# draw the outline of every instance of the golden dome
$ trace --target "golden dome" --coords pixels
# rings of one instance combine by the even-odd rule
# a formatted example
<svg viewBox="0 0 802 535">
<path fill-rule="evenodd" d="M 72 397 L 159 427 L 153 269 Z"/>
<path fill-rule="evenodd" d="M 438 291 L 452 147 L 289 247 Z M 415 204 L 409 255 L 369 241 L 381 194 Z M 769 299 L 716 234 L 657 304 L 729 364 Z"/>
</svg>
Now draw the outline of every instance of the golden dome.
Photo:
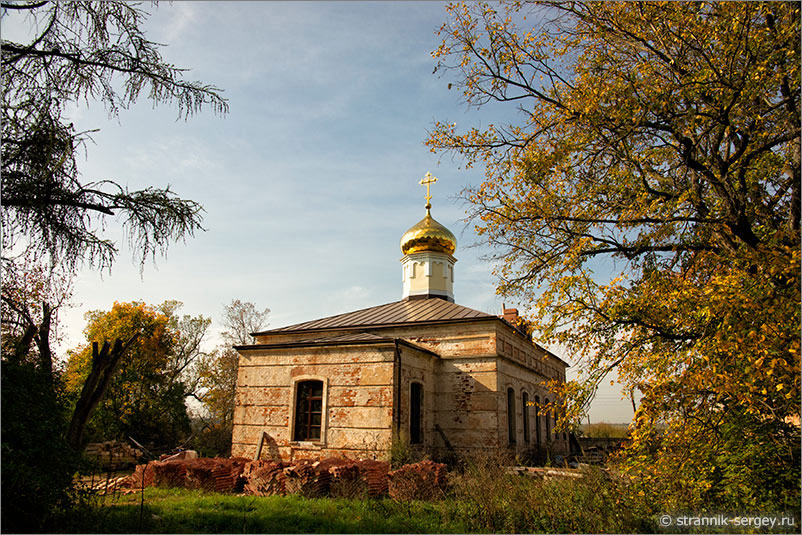
<svg viewBox="0 0 802 535">
<path fill-rule="evenodd" d="M 452 255 L 456 249 L 456 238 L 447 228 L 432 218 L 429 209 L 424 218 L 405 232 L 401 239 L 400 246 L 404 255 L 425 251 L 432 251 L 441 252 Z"/>
</svg>

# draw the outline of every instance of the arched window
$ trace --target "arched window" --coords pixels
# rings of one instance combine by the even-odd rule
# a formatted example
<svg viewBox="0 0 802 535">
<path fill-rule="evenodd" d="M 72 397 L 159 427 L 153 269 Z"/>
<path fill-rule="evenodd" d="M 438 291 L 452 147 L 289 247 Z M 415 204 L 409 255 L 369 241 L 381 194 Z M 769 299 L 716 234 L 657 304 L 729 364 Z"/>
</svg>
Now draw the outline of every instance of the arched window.
<svg viewBox="0 0 802 535">
<path fill-rule="evenodd" d="M 515 410 L 515 393 L 513 388 L 508 388 L 507 395 L 507 409 L 508 431 L 508 444 L 515 444 L 516 442 Z"/>
<path fill-rule="evenodd" d="M 546 440 L 549 441 L 552 439 L 551 434 L 551 417 L 547 408 L 545 412 L 546 430 Z M 549 402 L 548 398 L 546 398 L 545 401 L 545 405 L 548 406 Z"/>
<path fill-rule="evenodd" d="M 312 441 L 321 439 L 321 432 L 323 413 L 323 382 L 318 380 L 297 381 L 296 386 L 294 432 L 293 440 L 298 441 Z"/>
<path fill-rule="evenodd" d="M 535 396 L 535 424 L 536 442 L 537 446 L 541 446 L 541 432 L 540 409 L 540 401 L 539 396 Z"/>
<path fill-rule="evenodd" d="M 521 398 L 522 396 L 522 403 L 523 419 L 522 417 L 523 425 L 523 439 L 525 443 L 530 443 L 529 428 L 529 403 L 528 394 L 526 391 L 522 391 Z"/>
<path fill-rule="evenodd" d="M 423 387 L 421 383 L 417 382 L 412 382 L 410 386 L 410 442 L 413 444 L 421 444 L 423 441 L 423 431 L 422 427 L 423 417 Z"/>
</svg>

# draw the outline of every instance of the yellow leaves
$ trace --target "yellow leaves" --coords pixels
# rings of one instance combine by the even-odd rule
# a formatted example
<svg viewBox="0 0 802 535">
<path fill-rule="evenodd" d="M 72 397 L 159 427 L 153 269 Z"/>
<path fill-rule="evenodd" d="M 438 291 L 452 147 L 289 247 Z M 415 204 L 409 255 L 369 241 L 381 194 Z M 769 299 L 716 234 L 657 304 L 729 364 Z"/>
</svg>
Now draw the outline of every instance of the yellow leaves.
<svg viewBox="0 0 802 535">
<path fill-rule="evenodd" d="M 715 403 L 734 403 L 747 414 L 785 413 L 799 406 L 799 235 L 771 228 L 772 220 L 788 222 L 785 209 L 762 216 L 758 207 L 783 204 L 761 195 L 781 189 L 765 177 L 777 175 L 791 153 L 780 143 L 776 157 L 757 158 L 745 169 L 736 159 L 726 173 L 714 162 L 727 161 L 749 124 L 760 124 L 750 135 L 762 146 L 785 135 L 782 125 L 799 123 L 796 114 L 787 121 L 778 102 L 778 72 L 792 72 L 792 93 L 798 94 L 798 58 L 777 60 L 787 54 L 786 43 L 771 36 L 798 34 L 798 8 L 777 4 L 777 20 L 788 20 L 767 33 L 757 13 L 767 8 L 740 3 L 686 4 L 597 3 L 570 5 L 586 15 L 571 34 L 546 27 L 517 28 L 508 13 L 502 21 L 489 5 L 450 7 L 454 19 L 441 47 L 461 69 L 467 101 L 475 103 L 503 97 L 510 86 L 493 73 L 504 73 L 522 87 L 525 118 L 520 123 L 458 133 L 453 126 L 439 123 L 427 142 L 431 150 L 453 150 L 466 158 L 467 165 L 486 164 L 488 180 L 469 194 L 482 225 L 479 232 L 490 243 L 504 244 L 498 292 L 517 295 L 539 306 L 546 330 L 580 352 L 596 353 L 596 370 L 622 359 L 623 380 L 654 389 L 652 417 L 688 402 L 700 391 L 711 389 Z M 744 218 L 755 222 L 762 247 L 745 246 L 733 232 L 731 201 L 716 190 L 738 191 L 740 169 L 749 185 Z M 522 52 L 547 62 L 551 71 L 521 59 Z M 617 251 L 614 269 L 600 250 Z M 693 154 L 684 153 L 682 137 L 690 138 Z M 715 183 L 704 181 L 700 167 L 711 171 Z M 607 283 L 586 269 L 600 266 Z M 717 124 L 722 109 L 732 110 L 724 124 Z M 481 55 L 495 62 L 486 64 L 474 54 L 478 42 Z M 550 82 L 552 72 L 559 72 L 567 79 Z M 695 169 L 687 166 L 690 157 L 698 159 Z M 730 140 L 716 147 L 718 136 Z M 733 79 L 745 85 L 733 90 Z M 532 290 L 542 283 L 542 294 Z"/>
</svg>

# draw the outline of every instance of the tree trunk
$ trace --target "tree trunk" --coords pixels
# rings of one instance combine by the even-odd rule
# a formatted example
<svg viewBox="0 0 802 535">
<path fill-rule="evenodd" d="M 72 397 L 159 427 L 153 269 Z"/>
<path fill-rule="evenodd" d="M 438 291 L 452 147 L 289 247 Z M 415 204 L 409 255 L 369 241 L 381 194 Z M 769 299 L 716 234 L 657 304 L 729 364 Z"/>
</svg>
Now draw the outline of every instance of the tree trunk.
<svg viewBox="0 0 802 535">
<path fill-rule="evenodd" d="M 38 331 L 38 335 L 36 339 L 39 350 L 40 361 L 43 369 L 51 380 L 53 376 L 53 367 L 52 362 L 53 360 L 51 348 L 49 342 L 49 337 L 52 317 L 54 310 L 47 302 L 42 302 L 42 320 L 41 325 Z"/>
<path fill-rule="evenodd" d="M 71 447 L 77 451 L 80 449 L 83 432 L 86 424 L 94 408 L 104 396 L 114 372 L 121 358 L 134 341 L 138 338 L 139 334 L 135 334 L 125 345 L 121 339 L 116 339 L 113 349 L 108 341 L 104 342 L 102 349 L 98 352 L 98 343 L 93 341 L 93 353 L 92 368 L 85 382 L 80 396 L 75 408 L 67 435 L 67 440 Z"/>
</svg>

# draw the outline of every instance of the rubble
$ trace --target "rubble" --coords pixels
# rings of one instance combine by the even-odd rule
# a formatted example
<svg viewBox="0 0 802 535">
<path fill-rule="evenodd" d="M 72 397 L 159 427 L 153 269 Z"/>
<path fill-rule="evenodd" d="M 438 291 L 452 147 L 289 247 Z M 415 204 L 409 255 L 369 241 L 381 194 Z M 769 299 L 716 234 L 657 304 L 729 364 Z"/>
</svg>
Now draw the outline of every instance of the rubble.
<svg viewBox="0 0 802 535">
<path fill-rule="evenodd" d="M 383 461 L 371 460 L 360 460 L 355 463 L 365 479 L 368 487 L 368 492 L 371 497 L 378 497 L 386 495 L 388 490 L 388 483 L 389 463 Z"/>
<path fill-rule="evenodd" d="M 197 452 L 193 450 L 184 450 L 173 454 L 164 454 L 159 457 L 159 461 L 196 459 L 198 456 Z"/>
<path fill-rule="evenodd" d="M 163 461 L 152 461 L 146 465 L 138 465 L 124 485 L 130 488 L 140 488 L 144 486 L 169 487 L 180 487 L 192 489 L 201 489 L 220 492 L 233 492 L 242 490 L 240 477 L 248 460 L 243 458 L 236 457 L 227 459 L 215 458 L 178 459 Z"/>
<path fill-rule="evenodd" d="M 391 498 L 398 500 L 432 500 L 442 498 L 447 488 L 447 470 L 446 465 L 428 460 L 424 460 L 418 463 L 405 465 L 398 469 L 388 473 L 388 493 Z"/>
<path fill-rule="evenodd" d="M 319 462 L 314 463 L 304 460 L 283 469 L 285 480 L 286 492 L 293 494 L 298 494 L 307 497 L 320 497 L 328 494 L 331 477 L 328 471 L 325 467 L 321 467 Z"/>
<path fill-rule="evenodd" d="M 285 478 L 283 470 L 288 464 L 280 462 L 256 460 L 247 463 L 241 475 L 243 481 L 245 493 L 257 496 L 263 496 L 282 495 L 286 493 Z"/>
<path fill-rule="evenodd" d="M 368 495 L 374 497 L 386 496 L 389 488 L 389 463 L 375 460 L 351 460 L 339 458 L 329 458 L 318 461 L 300 460 L 294 463 L 240 458 L 223 459 L 219 458 L 198 458 L 194 459 L 173 459 L 161 461 L 152 461 L 146 465 L 138 465 L 134 473 L 126 479 L 122 486 L 135 489 L 145 486 L 172 487 L 212 490 L 219 492 L 244 492 L 251 495 L 262 496 L 297 494 L 308 497 L 331 496 L 351 497 Z M 430 463 L 413 470 L 426 474 L 425 481 L 445 482 L 444 467 L 441 475 L 438 463 Z"/>
<path fill-rule="evenodd" d="M 115 441 L 105 441 L 107 442 L 91 443 L 87 444 L 84 453 L 85 457 L 101 466 L 103 470 L 114 471 L 124 469 L 136 465 L 138 461 L 142 456 L 142 451 L 133 447 L 127 443 Z"/>
</svg>

